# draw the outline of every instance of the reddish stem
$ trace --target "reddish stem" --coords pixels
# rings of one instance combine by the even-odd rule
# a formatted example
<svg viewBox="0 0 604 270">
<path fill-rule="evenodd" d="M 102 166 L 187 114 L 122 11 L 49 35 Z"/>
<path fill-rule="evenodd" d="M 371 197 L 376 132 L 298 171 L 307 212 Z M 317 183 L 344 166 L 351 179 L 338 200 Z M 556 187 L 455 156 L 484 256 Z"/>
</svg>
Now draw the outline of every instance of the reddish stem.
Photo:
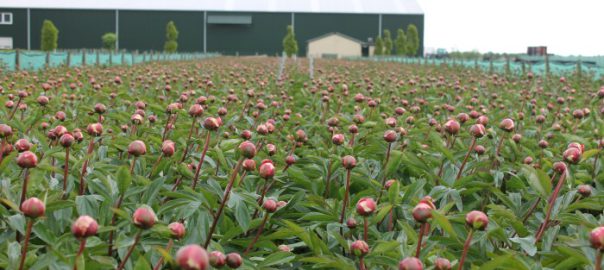
<svg viewBox="0 0 604 270">
<path fill-rule="evenodd" d="M 601 249 L 597 249 L 596 251 L 595 266 L 595 270 L 601 270 L 602 253 L 602 251 Z"/>
<path fill-rule="evenodd" d="M 351 169 L 347 169 L 346 183 L 345 190 L 344 199 L 342 203 L 342 209 L 339 223 L 343 224 L 345 216 L 347 204 L 348 204 L 348 200 L 350 187 L 350 183 Z M 340 230 L 341 235 L 343 235 L 343 227 L 341 227 Z"/>
<path fill-rule="evenodd" d="M 427 223 L 422 223 L 420 227 L 418 236 L 418 240 L 415 257 L 419 259 L 419 257 L 421 250 L 422 241 L 426 224 Z"/>
<path fill-rule="evenodd" d="M 476 137 L 474 137 L 473 136 L 472 141 L 467 153 L 466 154 L 460 168 L 456 178 L 456 181 L 460 179 L 466 164 L 469 156 L 473 149 L 476 143 Z"/>
<path fill-rule="evenodd" d="M 33 223 L 33 219 L 29 219 L 27 223 L 25 237 L 21 255 L 20 262 L 19 270 L 23 270 L 24 264 L 26 259 L 28 246 L 31 234 Z"/>
<path fill-rule="evenodd" d="M 25 168 L 24 171 L 24 181 L 22 187 L 22 191 L 21 195 L 20 204 L 18 205 L 22 205 L 26 198 L 27 191 L 29 179 L 29 169 Z"/>
<path fill-rule="evenodd" d="M 466 241 L 465 241 L 461 259 L 460 260 L 458 266 L 458 270 L 462 270 L 466 256 L 470 246 L 474 230 L 472 229 L 470 229 Z"/>
<path fill-rule="evenodd" d="M 257 232 L 256 235 L 250 244 L 249 244 L 244 252 L 244 255 L 247 255 L 259 238 L 262 232 L 269 217 L 269 213 L 267 212 L 266 212 Z"/>
<path fill-rule="evenodd" d="M 171 124 L 172 115 L 170 114 L 168 114 L 168 118 L 166 122 L 166 125 L 165 125 L 162 137 L 162 142 L 166 140 L 167 133 L 169 128 L 170 122 Z"/>
<path fill-rule="evenodd" d="M 135 174 L 133 172 L 134 170 L 137 158 L 137 156 L 134 156 L 132 161 L 131 163 L 130 170 L 130 174 L 133 175 Z"/>
<path fill-rule="evenodd" d="M 78 270 L 77 263 L 78 259 L 82 254 L 85 248 L 86 242 L 86 238 L 81 238 L 80 240 L 80 244 L 79 249 L 77 253 L 75 258 L 73 270 Z"/>
<path fill-rule="evenodd" d="M 153 174 L 153 172 L 154 172 L 161 161 L 163 157 L 163 154 L 160 154 L 158 158 L 152 167 L 152 168 L 148 176 L 149 179 Z"/>
<path fill-rule="evenodd" d="M 113 230 L 109 232 L 108 247 L 108 256 L 111 257 L 112 255 L 113 246 L 113 242 L 114 230 Z M 123 193 L 118 199 L 118 200 L 115 205 L 114 208 L 119 209 L 123 200 Z M 112 226 L 114 226 L 116 224 L 117 220 L 117 216 L 115 212 L 112 214 L 111 225 Z"/>
<path fill-rule="evenodd" d="M 367 242 L 368 240 L 368 220 L 366 216 L 364 218 L 364 232 L 363 237 L 364 235 L 364 241 Z"/>
<path fill-rule="evenodd" d="M 206 155 L 209 145 L 211 132 L 208 130 L 207 132 L 206 139 L 204 143 L 204 147 L 198 164 L 196 168 L 196 170 L 192 185 L 192 189 L 195 190 L 199 177 L 200 171 Z"/>
<path fill-rule="evenodd" d="M 159 270 L 161 267 L 163 263 L 164 257 L 163 259 L 163 255 L 158 261 L 153 269 L 154 270 Z M 166 250 L 169 253 L 173 245 L 173 241 L 174 240 L 170 239 L 167 245 Z"/>
<path fill-rule="evenodd" d="M 140 240 L 141 234 L 142 234 L 142 230 L 143 229 L 139 230 L 135 237 L 135 240 L 128 250 L 128 251 L 123 259 L 119 265 L 117 269 L 118 270 L 122 270 L 124 267 L 127 261 L 131 255 L 134 249 Z"/>
<path fill-rule="evenodd" d="M 69 167 L 69 163 L 70 147 L 66 147 L 65 162 L 64 166 L 63 181 L 63 199 L 66 199 L 67 197 L 67 186 Z"/>
<path fill-rule="evenodd" d="M 188 138 L 187 136 L 187 141 L 188 143 L 191 139 L 194 128 L 195 129 L 197 121 L 196 122 L 197 118 L 193 118 L 192 125 L 189 131 Z M 187 145 L 184 150 L 183 155 L 180 162 L 184 162 L 188 154 L 189 148 L 192 146 L 188 145 Z"/>
<path fill-rule="evenodd" d="M 329 196 L 330 192 L 330 186 L 331 170 L 331 160 L 328 160 L 327 169 L 326 186 L 325 192 L 325 196 L 323 197 L 327 198 Z"/>
<path fill-rule="evenodd" d="M 366 270 L 365 264 L 364 261 L 364 257 L 360 257 L 359 265 L 359 269 L 362 270 Z"/>
<path fill-rule="evenodd" d="M 215 215 L 207 237 L 203 248 L 207 248 L 212 238 L 215 229 L 219 219 L 221 215 L 225 205 L 228 200 L 233 184 L 234 181 L 238 173 L 238 171 L 244 159 L 240 158 L 233 170 L 230 178 L 224 193 L 223 199 Z"/>
<path fill-rule="evenodd" d="M 559 178 L 558 183 L 553 192 L 549 201 L 546 216 L 543 222 L 540 227 L 538 232 L 535 238 L 535 243 L 539 242 L 544 233 L 547 226 L 549 222 L 553 208 L 553 207 L 558 196 L 558 194 L 563 184 L 565 179 L 566 173 L 562 173 Z"/>
<path fill-rule="evenodd" d="M 79 181 L 80 183 L 79 191 L 79 195 L 83 195 L 84 193 L 85 187 L 84 178 L 86 174 L 87 170 L 88 162 L 89 164 L 89 158 L 91 157 L 87 157 L 83 164 L 81 173 Z M 92 153 L 94 149 L 94 137 L 92 137 L 89 144 L 87 151 L 87 155 L 93 154 Z"/>
</svg>

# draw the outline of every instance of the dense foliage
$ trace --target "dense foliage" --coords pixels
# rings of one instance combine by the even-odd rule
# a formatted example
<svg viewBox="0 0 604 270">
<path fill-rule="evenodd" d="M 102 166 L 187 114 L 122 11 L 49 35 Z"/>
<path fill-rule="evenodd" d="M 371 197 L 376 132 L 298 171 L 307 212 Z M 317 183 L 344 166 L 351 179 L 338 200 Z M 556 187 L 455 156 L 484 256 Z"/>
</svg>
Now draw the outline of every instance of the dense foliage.
<svg viewBox="0 0 604 270">
<path fill-rule="evenodd" d="M 287 25 L 287 32 L 283 40 L 283 49 L 285 53 L 288 57 L 292 57 L 293 55 L 297 55 L 298 51 L 298 43 L 295 37 L 294 29 L 291 25 Z"/>
<path fill-rule="evenodd" d="M 117 37 L 115 33 L 106 33 L 102 36 L 101 40 L 102 39 L 103 48 L 109 50 L 115 50 L 116 47 Z"/>
<path fill-rule="evenodd" d="M 166 26 L 166 40 L 164 46 L 164 51 L 168 52 L 169 53 L 173 53 L 177 52 L 178 46 L 178 42 L 177 42 L 179 34 L 179 32 L 176 27 L 175 23 L 173 21 L 169 21 L 167 25 Z"/>
<path fill-rule="evenodd" d="M 51 20 L 44 20 L 42 25 L 41 32 L 41 50 L 44 51 L 52 51 L 56 49 L 58 45 L 58 37 L 59 31 Z"/>
<path fill-rule="evenodd" d="M 604 223 L 601 187 L 604 176 L 600 154 L 604 132 L 602 114 L 604 87 L 587 77 L 538 77 L 531 73 L 500 75 L 456 67 L 369 62 L 315 61 L 314 79 L 308 78 L 308 61 L 302 60 L 287 66 L 282 78 L 274 78 L 280 64 L 276 58 L 221 58 L 194 62 L 159 63 L 101 68 L 51 69 L 36 74 L 25 71 L 3 75 L 0 82 L 0 187 L 0 269 L 11 269 L 65 269 L 178 269 L 209 269 L 209 265 L 251 269 L 451 269 L 592 269 L 604 243 L 604 229 L 591 231 Z"/>
</svg>

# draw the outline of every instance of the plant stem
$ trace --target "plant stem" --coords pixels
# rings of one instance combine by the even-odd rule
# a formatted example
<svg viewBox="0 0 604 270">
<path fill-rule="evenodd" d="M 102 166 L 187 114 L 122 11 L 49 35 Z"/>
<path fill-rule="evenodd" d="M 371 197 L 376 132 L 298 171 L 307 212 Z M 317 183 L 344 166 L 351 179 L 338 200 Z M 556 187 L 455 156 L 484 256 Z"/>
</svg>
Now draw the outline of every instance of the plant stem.
<svg viewBox="0 0 604 270">
<path fill-rule="evenodd" d="M 89 164 L 89 158 L 91 157 L 87 157 L 83 164 L 81 173 L 79 181 L 80 183 L 79 191 L 79 195 L 83 195 L 84 193 L 85 187 L 84 178 L 86 174 L 87 170 L 88 162 Z M 89 144 L 87 152 L 87 155 L 93 154 L 92 153 L 94 149 L 94 137 L 92 137 Z"/>
<path fill-rule="evenodd" d="M 69 163 L 70 147 L 66 147 L 65 162 L 64 166 L 63 181 L 63 199 L 66 199 L 67 197 L 67 186 L 69 167 Z"/>
<path fill-rule="evenodd" d="M 188 136 L 186 141 L 189 142 L 190 142 L 192 135 L 193 131 L 195 128 L 197 122 L 197 118 L 195 116 L 193 119 L 191 128 L 190 128 Z M 184 150 L 183 155 L 180 162 L 184 162 L 185 158 L 186 159 L 189 149 L 192 146 L 188 145 L 187 145 Z"/>
<path fill-rule="evenodd" d="M 269 217 L 269 213 L 267 212 L 266 211 L 264 217 L 259 227 L 255 237 L 254 238 L 247 247 L 245 251 L 244 252 L 244 256 L 247 255 L 259 238 L 262 232 Z"/>
<path fill-rule="evenodd" d="M 420 227 L 418 236 L 418 240 L 415 257 L 419 259 L 419 257 L 421 249 L 422 241 L 426 224 L 427 223 L 422 223 Z"/>
<path fill-rule="evenodd" d="M 595 266 L 595 270 L 601 270 L 602 253 L 602 251 L 601 249 L 597 249 L 596 251 Z"/>
<path fill-rule="evenodd" d="M 382 180 L 381 184 L 380 193 L 376 201 L 378 204 L 382 196 L 383 192 L 385 188 L 385 184 L 387 177 L 386 173 L 385 175 L 386 168 L 388 164 L 390 157 L 392 143 L 389 143 L 388 146 L 387 150 L 384 164 L 382 168 L 384 172 L 383 177 L 382 175 Z"/>
<path fill-rule="evenodd" d="M 134 156 L 132 161 L 131 163 L 130 170 L 130 174 L 134 176 L 134 170 L 137 158 L 138 157 Z"/>
<path fill-rule="evenodd" d="M 22 250 L 20 262 L 19 270 L 23 270 L 24 268 L 24 264 L 26 259 L 28 246 L 31 234 L 33 223 L 33 219 L 29 219 L 27 223 L 25 236 L 24 243 Z"/>
<path fill-rule="evenodd" d="M 362 270 L 366 270 L 366 268 L 364 262 L 364 257 L 361 257 L 359 260 L 359 269 Z"/>
<path fill-rule="evenodd" d="M 159 270 L 161 267 L 163 263 L 164 257 L 163 259 L 163 255 L 158 261 L 153 269 L 154 270 Z M 166 250 L 169 253 L 173 245 L 173 241 L 174 240 L 170 239 L 167 245 Z"/>
<path fill-rule="evenodd" d="M 474 230 L 472 229 L 470 229 L 466 241 L 465 241 L 461 259 L 460 260 L 458 266 L 458 270 L 462 270 L 466 256 L 470 246 Z"/>
<path fill-rule="evenodd" d="M 535 243 L 539 242 L 544 233 L 549 221 L 553 207 L 558 196 L 558 194 L 564 182 L 566 173 L 562 173 L 554 190 L 549 200 L 546 216 L 543 222 L 540 227 L 538 232 L 535 238 Z"/>
<path fill-rule="evenodd" d="M 332 166 L 331 160 L 328 160 L 327 165 L 328 169 L 327 167 L 326 187 L 324 196 L 326 199 L 329 195 L 330 191 L 330 186 L 331 170 L 331 164 Z"/>
<path fill-rule="evenodd" d="M 364 220 L 364 232 L 363 237 L 364 235 L 364 241 L 367 242 L 368 240 L 368 219 L 365 215 Z"/>
<path fill-rule="evenodd" d="M 148 178 L 150 178 L 153 174 L 159 164 L 163 158 L 163 154 L 160 154 L 160 155 L 152 167 L 151 171 L 149 173 Z"/>
<path fill-rule="evenodd" d="M 29 169 L 25 168 L 24 171 L 24 181 L 22 186 L 22 190 L 20 202 L 19 206 L 21 206 L 25 200 L 26 198 L 28 185 L 29 179 Z"/>
<path fill-rule="evenodd" d="M 260 198 L 258 200 L 258 204 L 261 205 L 263 204 L 264 200 L 265 197 L 268 191 L 274 182 L 276 180 L 272 179 L 269 183 L 268 178 L 265 182 L 265 185 L 262 191 Z M 258 215 L 258 209 L 256 209 L 253 215 L 252 219 L 255 219 Z"/>
<path fill-rule="evenodd" d="M 109 232 L 108 247 L 108 256 L 110 257 L 112 256 L 113 242 L 114 230 L 113 230 Z M 123 198 L 124 195 L 122 193 L 118 199 L 118 200 L 116 203 L 114 208 L 119 209 L 121 205 Z M 112 226 L 114 226 L 117 221 L 117 216 L 115 212 L 112 214 L 111 225 Z"/>
<path fill-rule="evenodd" d="M 471 153 L 476 143 L 476 137 L 474 137 L 473 136 L 472 141 L 467 153 L 466 154 L 460 168 L 456 178 L 456 181 L 460 179 L 469 156 Z"/>
<path fill-rule="evenodd" d="M 347 169 L 346 183 L 345 190 L 344 199 L 342 203 L 342 208 L 340 220 L 339 222 L 342 224 L 343 224 L 345 216 L 346 209 L 348 201 L 349 192 L 350 188 L 350 183 L 351 169 Z M 340 230 L 340 234 L 343 235 L 343 227 L 341 227 Z"/>
<path fill-rule="evenodd" d="M 75 258 L 73 270 L 78 270 L 77 263 L 78 259 L 82 254 L 85 248 L 86 243 L 86 239 L 85 237 L 80 239 L 80 244 L 79 249 L 77 253 Z"/>
<path fill-rule="evenodd" d="M 134 243 L 132 244 L 128 250 L 128 251 L 123 259 L 119 265 L 117 269 L 118 270 L 119 270 L 123 269 L 127 261 L 131 255 L 134 249 L 140 240 L 141 235 L 142 233 L 142 229 L 139 229 L 138 233 L 136 234 Z"/>
<path fill-rule="evenodd" d="M 196 168 L 196 170 L 192 185 L 192 189 L 195 190 L 199 177 L 200 172 L 202 164 L 203 164 L 205 157 L 207 151 L 209 146 L 211 132 L 208 130 L 207 132 L 206 139 L 204 143 L 204 148 L 203 148 L 199 162 Z"/>
<path fill-rule="evenodd" d="M 224 194 L 222 201 L 214 217 L 214 219 L 211 226 L 207 236 L 206 241 L 203 248 L 207 248 L 210 242 L 211 242 L 212 236 L 225 205 L 228 200 L 233 183 L 238 173 L 238 171 L 243 161 L 243 158 L 240 158 L 233 170 L 230 178 L 226 188 Z"/>
<path fill-rule="evenodd" d="M 172 115 L 170 114 L 168 114 L 168 118 L 166 122 L 166 125 L 165 125 L 162 137 L 162 142 L 166 140 L 166 138 L 169 127 L 172 117 Z"/>
</svg>

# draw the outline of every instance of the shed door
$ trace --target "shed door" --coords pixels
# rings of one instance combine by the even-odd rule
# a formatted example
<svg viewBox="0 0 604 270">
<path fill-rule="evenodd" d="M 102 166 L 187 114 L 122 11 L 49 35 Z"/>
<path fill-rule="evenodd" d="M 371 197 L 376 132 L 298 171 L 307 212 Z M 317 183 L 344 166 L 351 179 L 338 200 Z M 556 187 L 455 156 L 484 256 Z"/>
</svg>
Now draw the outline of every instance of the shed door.
<svg viewBox="0 0 604 270">
<path fill-rule="evenodd" d="M 0 49 L 12 49 L 13 47 L 13 38 L 11 37 L 0 37 Z"/>
</svg>

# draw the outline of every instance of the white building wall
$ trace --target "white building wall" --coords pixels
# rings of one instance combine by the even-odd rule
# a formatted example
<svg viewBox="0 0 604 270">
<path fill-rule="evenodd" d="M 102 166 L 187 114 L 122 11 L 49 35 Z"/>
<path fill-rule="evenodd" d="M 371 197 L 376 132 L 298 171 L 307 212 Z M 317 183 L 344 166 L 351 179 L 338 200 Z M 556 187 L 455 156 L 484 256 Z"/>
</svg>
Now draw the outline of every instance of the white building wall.
<svg viewBox="0 0 604 270">
<path fill-rule="evenodd" d="M 362 48 L 361 44 L 349 39 L 343 37 L 338 35 L 331 35 L 320 39 L 309 42 L 307 55 L 308 57 L 319 58 L 325 54 L 332 54 L 337 55 L 338 58 L 347 57 L 357 57 L 362 55 Z"/>
</svg>

